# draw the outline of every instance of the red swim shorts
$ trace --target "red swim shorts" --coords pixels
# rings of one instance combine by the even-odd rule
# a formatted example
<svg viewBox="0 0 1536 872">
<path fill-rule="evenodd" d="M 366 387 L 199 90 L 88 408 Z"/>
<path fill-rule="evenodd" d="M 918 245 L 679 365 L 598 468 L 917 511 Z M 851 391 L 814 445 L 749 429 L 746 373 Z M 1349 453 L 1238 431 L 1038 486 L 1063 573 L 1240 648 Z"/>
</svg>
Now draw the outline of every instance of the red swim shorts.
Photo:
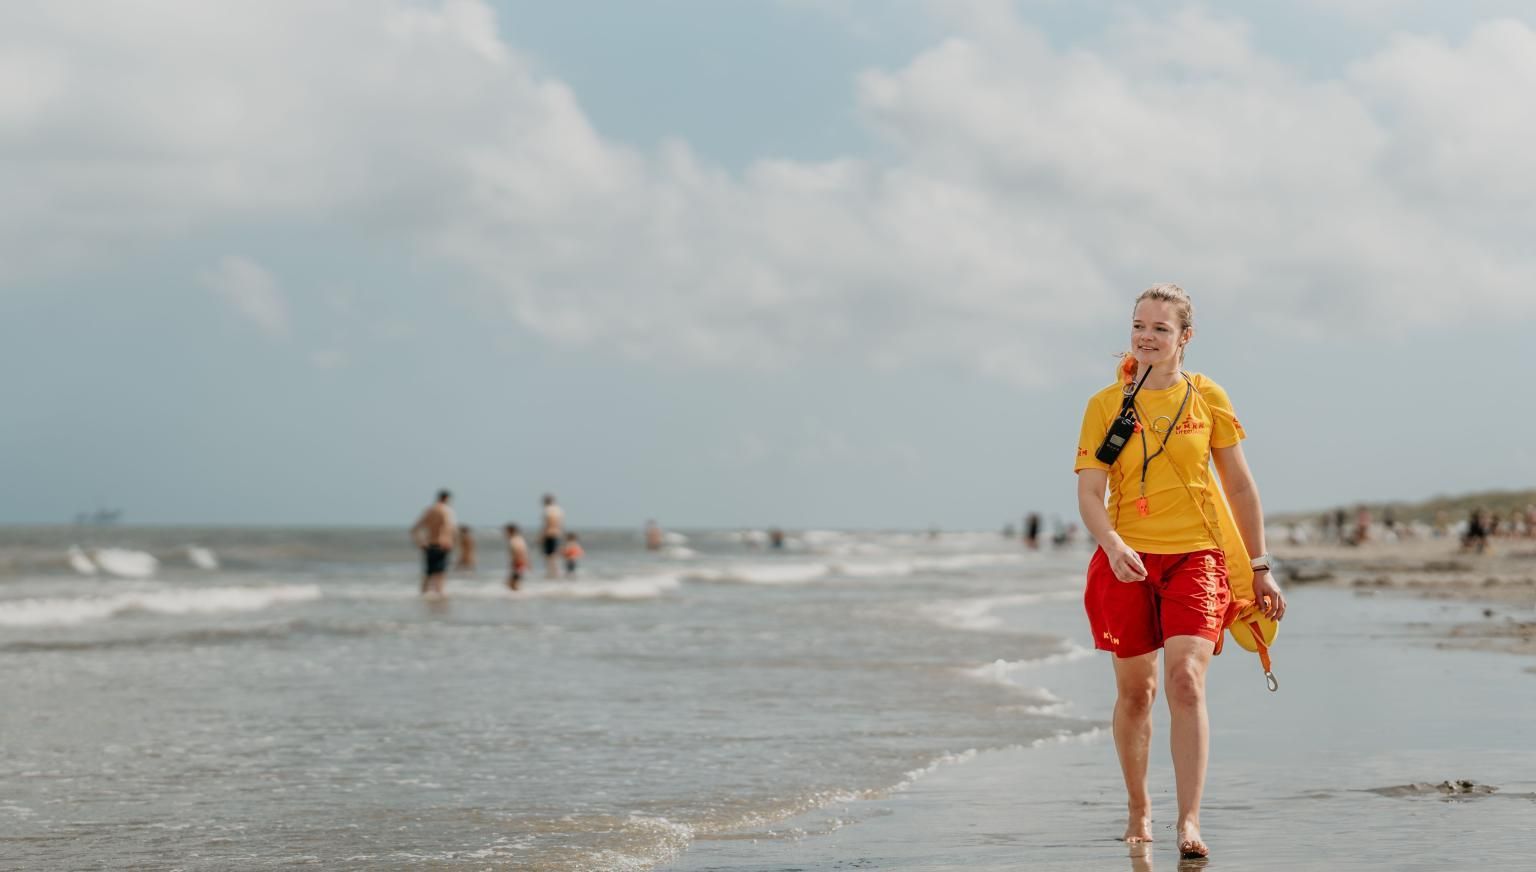
<svg viewBox="0 0 1536 872">
<path fill-rule="evenodd" d="M 1231 597 L 1223 551 L 1210 549 L 1181 554 L 1140 554 L 1148 576 L 1137 582 L 1122 582 L 1116 577 L 1102 548 L 1096 550 L 1088 566 L 1085 605 L 1097 649 L 1110 651 L 1123 658 L 1138 656 L 1159 649 L 1172 636 L 1195 636 L 1215 642 L 1221 638 L 1224 616 Z"/>
</svg>

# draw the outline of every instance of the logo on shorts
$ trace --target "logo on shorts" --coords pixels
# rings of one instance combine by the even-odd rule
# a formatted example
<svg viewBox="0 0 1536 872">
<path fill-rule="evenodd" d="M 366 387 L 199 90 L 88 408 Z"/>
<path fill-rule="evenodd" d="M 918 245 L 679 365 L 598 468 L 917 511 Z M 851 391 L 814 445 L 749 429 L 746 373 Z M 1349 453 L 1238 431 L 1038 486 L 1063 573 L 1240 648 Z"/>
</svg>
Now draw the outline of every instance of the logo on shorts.
<svg viewBox="0 0 1536 872">
<path fill-rule="evenodd" d="M 1080 447 L 1077 451 L 1077 457 L 1085 457 L 1089 455 L 1088 449 Z"/>
<path fill-rule="evenodd" d="M 1217 570 L 1217 561 L 1215 555 L 1209 553 L 1203 556 L 1204 572 L 1204 577 L 1202 586 L 1204 594 L 1204 605 L 1208 620 L 1214 619 L 1218 613 L 1217 602 L 1220 591 L 1220 581 Z"/>
<path fill-rule="evenodd" d="M 1118 647 L 1120 644 L 1120 640 L 1109 632 L 1107 631 L 1102 633 L 1102 638 L 1110 642 L 1114 646 Z"/>
</svg>

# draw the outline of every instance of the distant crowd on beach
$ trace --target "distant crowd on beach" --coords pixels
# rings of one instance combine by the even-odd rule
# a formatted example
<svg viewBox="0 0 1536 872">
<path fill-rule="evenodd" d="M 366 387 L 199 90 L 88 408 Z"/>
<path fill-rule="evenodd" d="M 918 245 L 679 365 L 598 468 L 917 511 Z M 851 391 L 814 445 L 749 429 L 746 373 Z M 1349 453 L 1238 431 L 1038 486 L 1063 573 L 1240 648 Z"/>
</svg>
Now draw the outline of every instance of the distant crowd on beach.
<svg viewBox="0 0 1536 872">
<path fill-rule="evenodd" d="M 1436 512 L 1432 523 L 1421 520 L 1400 521 L 1392 507 L 1383 507 L 1378 517 L 1368 506 L 1360 505 L 1352 511 L 1339 508 L 1318 517 L 1314 530 L 1306 524 L 1291 524 L 1286 535 L 1290 544 L 1301 545 L 1316 541 L 1357 547 L 1372 542 L 1394 542 L 1406 540 L 1455 537 L 1462 551 L 1484 553 L 1493 539 L 1536 539 L 1536 504 L 1529 504 L 1524 509 L 1514 508 L 1501 513 L 1481 506 L 1471 509 L 1463 520 L 1453 520 L 1445 510 Z"/>
</svg>

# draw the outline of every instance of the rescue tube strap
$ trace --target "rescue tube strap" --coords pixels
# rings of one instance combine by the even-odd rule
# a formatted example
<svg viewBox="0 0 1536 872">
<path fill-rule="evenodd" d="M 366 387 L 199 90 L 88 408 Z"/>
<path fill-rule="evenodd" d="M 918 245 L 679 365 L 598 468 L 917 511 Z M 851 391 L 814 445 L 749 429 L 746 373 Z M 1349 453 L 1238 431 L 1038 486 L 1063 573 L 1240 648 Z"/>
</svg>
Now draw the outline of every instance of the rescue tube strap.
<svg viewBox="0 0 1536 872">
<path fill-rule="evenodd" d="M 1263 639 L 1262 631 L 1257 621 L 1249 621 L 1248 626 L 1253 635 L 1268 688 L 1272 692 L 1278 692 L 1278 680 L 1273 674 L 1271 661 L 1268 648 Z"/>
</svg>

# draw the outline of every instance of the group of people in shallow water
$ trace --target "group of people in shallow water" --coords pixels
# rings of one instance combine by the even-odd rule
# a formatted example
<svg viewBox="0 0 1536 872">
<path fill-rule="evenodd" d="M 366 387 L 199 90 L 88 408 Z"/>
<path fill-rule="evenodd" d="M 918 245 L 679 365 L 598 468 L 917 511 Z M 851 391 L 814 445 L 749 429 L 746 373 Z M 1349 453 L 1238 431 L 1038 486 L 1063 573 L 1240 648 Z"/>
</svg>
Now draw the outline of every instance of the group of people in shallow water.
<svg viewBox="0 0 1536 872">
<path fill-rule="evenodd" d="M 1042 541 L 1042 516 L 1036 512 L 1030 512 L 1023 518 L 1022 534 L 1017 533 L 1014 525 L 1010 522 L 1004 526 L 1001 532 L 1002 537 L 1011 540 L 1019 536 L 1027 549 L 1038 550 Z M 1079 527 L 1074 523 L 1065 523 L 1058 517 L 1053 516 L 1050 543 L 1056 547 L 1072 546 L 1077 544 L 1079 537 Z"/>
<path fill-rule="evenodd" d="M 458 570 L 473 571 L 476 567 L 476 544 L 472 529 L 466 525 L 459 525 L 451 505 L 452 493 L 445 489 L 438 492 L 436 501 L 424 511 L 410 531 L 413 540 L 422 551 L 424 566 L 421 590 L 423 595 L 441 596 L 452 552 L 459 551 Z M 561 577 L 562 560 L 566 577 L 574 576 L 585 553 L 577 533 L 567 530 L 563 511 L 552 494 L 544 494 L 538 542 L 545 564 L 545 576 L 551 580 Z M 529 546 L 518 523 L 507 523 L 503 530 L 509 553 L 509 571 L 507 586 L 512 590 L 518 590 L 531 565 Z"/>
</svg>

